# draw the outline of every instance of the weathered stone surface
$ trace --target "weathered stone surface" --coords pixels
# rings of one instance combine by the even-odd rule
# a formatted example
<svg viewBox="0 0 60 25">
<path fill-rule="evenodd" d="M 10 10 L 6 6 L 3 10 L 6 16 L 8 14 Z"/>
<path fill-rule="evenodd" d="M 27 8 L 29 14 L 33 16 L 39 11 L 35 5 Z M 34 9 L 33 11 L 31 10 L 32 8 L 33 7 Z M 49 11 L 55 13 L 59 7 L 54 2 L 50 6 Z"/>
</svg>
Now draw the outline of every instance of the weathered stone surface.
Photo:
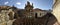
<svg viewBox="0 0 60 25">
<path fill-rule="evenodd" d="M 55 0 L 55 2 L 53 6 L 53 12 L 52 12 L 55 16 L 59 23 L 60 25 L 60 0 Z"/>
<path fill-rule="evenodd" d="M 14 18 L 14 13 L 12 9 L 9 9 L 10 7 L 9 8 L 8 7 L 7 8 L 5 8 L 6 6 L 4 8 L 1 9 L 1 11 L 0 11 L 0 25 L 12 25 L 13 21 L 15 20 L 13 18 Z M 9 16 L 8 14 L 10 14 Z M 5 9 L 4 8 L 5 8 Z M 10 13 L 11 12 L 11 13 Z M 12 19 L 11 19 L 12 18 Z M 11 20 L 10 20 L 11 19 Z"/>
<path fill-rule="evenodd" d="M 14 18 L 13 20 L 9 20 L 7 23 L 7 25 L 12 25 L 15 20 Z"/>
</svg>

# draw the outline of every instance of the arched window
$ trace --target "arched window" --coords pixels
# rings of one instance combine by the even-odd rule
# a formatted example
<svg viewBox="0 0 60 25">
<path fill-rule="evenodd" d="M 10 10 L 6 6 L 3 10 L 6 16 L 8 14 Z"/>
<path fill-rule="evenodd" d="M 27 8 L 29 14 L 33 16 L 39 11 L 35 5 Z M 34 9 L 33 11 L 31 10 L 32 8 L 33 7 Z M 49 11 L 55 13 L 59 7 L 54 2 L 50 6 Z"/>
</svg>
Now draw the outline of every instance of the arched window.
<svg viewBox="0 0 60 25">
<path fill-rule="evenodd" d="M 41 17 L 41 12 L 40 15 Z"/>
</svg>

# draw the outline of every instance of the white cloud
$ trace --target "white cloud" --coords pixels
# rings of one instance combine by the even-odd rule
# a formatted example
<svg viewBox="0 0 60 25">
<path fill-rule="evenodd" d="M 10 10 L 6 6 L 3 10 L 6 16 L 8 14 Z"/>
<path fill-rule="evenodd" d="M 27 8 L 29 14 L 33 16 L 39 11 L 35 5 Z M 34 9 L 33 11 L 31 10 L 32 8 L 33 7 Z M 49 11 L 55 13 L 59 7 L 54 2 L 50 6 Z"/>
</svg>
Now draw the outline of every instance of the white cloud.
<svg viewBox="0 0 60 25">
<path fill-rule="evenodd" d="M 8 1 L 4 3 L 5 5 L 9 3 Z"/>
<path fill-rule="evenodd" d="M 17 5 L 21 5 L 21 3 L 19 2 L 16 3 Z"/>
</svg>

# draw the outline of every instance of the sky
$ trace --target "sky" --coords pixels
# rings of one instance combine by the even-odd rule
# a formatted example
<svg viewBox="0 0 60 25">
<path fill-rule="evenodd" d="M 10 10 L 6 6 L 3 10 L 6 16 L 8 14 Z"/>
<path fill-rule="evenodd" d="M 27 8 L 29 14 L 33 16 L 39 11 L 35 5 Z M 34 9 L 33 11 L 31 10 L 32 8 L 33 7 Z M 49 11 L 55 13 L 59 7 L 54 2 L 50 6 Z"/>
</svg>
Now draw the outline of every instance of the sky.
<svg viewBox="0 0 60 25">
<path fill-rule="evenodd" d="M 25 5 L 27 2 L 28 1 L 32 4 L 33 3 L 34 8 L 39 8 L 40 9 L 47 10 L 52 9 L 53 1 L 54 0 L 0 0 L 0 5 L 4 5 L 13 6 L 13 5 L 18 8 L 20 9 L 24 9 Z"/>
</svg>

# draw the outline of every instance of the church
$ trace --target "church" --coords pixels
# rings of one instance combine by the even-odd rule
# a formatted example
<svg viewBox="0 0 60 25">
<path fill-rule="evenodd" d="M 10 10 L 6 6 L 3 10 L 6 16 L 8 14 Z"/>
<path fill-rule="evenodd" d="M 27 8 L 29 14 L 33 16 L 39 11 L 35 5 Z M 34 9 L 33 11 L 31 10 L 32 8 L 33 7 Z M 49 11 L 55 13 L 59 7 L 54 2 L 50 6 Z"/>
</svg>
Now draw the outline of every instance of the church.
<svg viewBox="0 0 60 25">
<path fill-rule="evenodd" d="M 25 3 L 25 5 L 24 9 L 19 9 L 14 6 L 14 4 L 12 7 L 8 6 L 0 6 L 0 25 L 52 25 L 57 21 L 55 17 L 51 12 L 51 11 L 39 9 L 40 8 L 34 8 L 33 4 L 33 2 L 31 6 L 31 4 L 28 0 L 26 5 Z M 1 17 L 2 17 L 2 18 L 1 19 Z M 51 22 L 51 20 L 52 20 L 52 21 Z"/>
<path fill-rule="evenodd" d="M 33 3 L 32 2 L 32 6 L 28 0 L 26 5 L 25 3 L 25 5 L 24 9 L 20 9 L 17 11 L 19 18 L 18 16 L 17 21 L 16 19 L 13 23 L 13 25 L 53 25 L 55 24 L 56 21 L 57 23 L 57 20 L 53 14 L 52 15 L 51 11 L 39 9 L 39 8 L 34 9 Z M 16 24 L 16 23 L 17 23 L 18 24 Z"/>
<path fill-rule="evenodd" d="M 41 17 L 47 14 L 49 12 L 46 10 L 44 10 L 37 8 L 35 10 L 32 2 L 32 6 L 28 0 L 26 5 L 25 3 L 25 5 L 24 9 L 20 9 L 18 12 L 18 13 L 22 14 L 18 16 L 22 17 L 20 16 L 25 17 L 23 16 L 28 17 Z"/>
<path fill-rule="evenodd" d="M 32 2 L 32 6 L 28 0 L 26 5 L 25 3 L 25 5 L 24 9 L 19 9 L 17 12 L 19 17 L 18 18 L 14 17 L 17 19 L 13 22 L 13 25 L 53 25 L 57 20 L 53 14 L 52 15 L 51 11 L 44 10 L 37 8 L 35 10 Z"/>
</svg>

